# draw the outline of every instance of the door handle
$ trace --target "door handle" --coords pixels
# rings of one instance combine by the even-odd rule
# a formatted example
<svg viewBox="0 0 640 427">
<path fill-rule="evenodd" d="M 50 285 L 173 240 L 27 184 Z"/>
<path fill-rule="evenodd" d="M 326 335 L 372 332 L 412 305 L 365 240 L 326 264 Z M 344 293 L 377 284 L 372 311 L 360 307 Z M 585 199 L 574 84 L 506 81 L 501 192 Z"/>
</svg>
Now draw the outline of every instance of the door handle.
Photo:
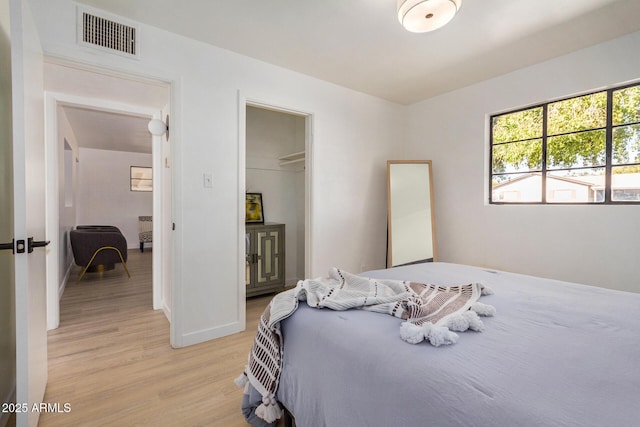
<svg viewBox="0 0 640 427">
<path fill-rule="evenodd" d="M 0 243 L 0 250 L 10 250 L 14 253 L 16 253 L 16 245 L 17 247 L 17 253 L 24 253 L 24 240 L 17 240 L 17 246 L 15 240 L 11 240 L 13 241 L 9 243 Z M 34 241 L 32 237 L 28 237 L 28 253 L 33 253 L 33 248 L 38 247 L 44 247 L 51 243 L 48 241 Z"/>
<path fill-rule="evenodd" d="M 14 252 L 14 248 L 15 240 L 11 240 L 13 241 L 9 243 L 1 243 L 0 246 L 0 250 L 10 250 L 13 252 Z"/>
<path fill-rule="evenodd" d="M 38 247 L 43 247 L 47 246 L 50 242 L 51 241 L 35 241 L 34 242 L 33 237 L 29 237 L 28 240 L 28 253 L 32 253 L 33 252 L 33 248 Z"/>
</svg>

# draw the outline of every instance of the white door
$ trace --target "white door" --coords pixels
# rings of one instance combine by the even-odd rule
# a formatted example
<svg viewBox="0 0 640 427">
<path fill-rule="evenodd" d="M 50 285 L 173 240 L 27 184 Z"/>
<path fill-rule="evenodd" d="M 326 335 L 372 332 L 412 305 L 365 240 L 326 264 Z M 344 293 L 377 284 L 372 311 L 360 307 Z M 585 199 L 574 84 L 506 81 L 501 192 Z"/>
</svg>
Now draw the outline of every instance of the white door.
<svg viewBox="0 0 640 427">
<path fill-rule="evenodd" d="M 28 408 L 26 412 L 19 411 L 16 415 L 17 426 L 37 426 L 39 411 L 32 411 L 34 405 L 43 401 L 47 377 L 46 291 L 45 248 L 38 247 L 32 248 L 29 244 L 29 237 L 42 245 L 45 237 L 45 179 L 44 120 L 43 57 L 36 29 L 26 0 L 10 0 L 10 30 L 12 98 L 14 238 L 16 243 L 14 258 L 16 356 L 16 402 Z"/>
</svg>

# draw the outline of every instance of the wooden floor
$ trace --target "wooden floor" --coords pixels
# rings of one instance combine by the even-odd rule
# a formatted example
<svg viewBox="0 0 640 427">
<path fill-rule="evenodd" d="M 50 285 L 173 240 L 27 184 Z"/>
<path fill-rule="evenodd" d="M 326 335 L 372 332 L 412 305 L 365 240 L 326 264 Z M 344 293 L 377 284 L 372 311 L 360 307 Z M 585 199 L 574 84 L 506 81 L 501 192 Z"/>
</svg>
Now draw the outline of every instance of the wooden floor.
<svg viewBox="0 0 640 427">
<path fill-rule="evenodd" d="M 60 328 L 49 332 L 49 377 L 45 397 L 46 403 L 70 404 L 69 413 L 41 413 L 39 426 L 247 426 L 240 410 L 242 392 L 232 381 L 243 371 L 256 329 L 258 317 L 272 296 L 250 299 L 247 303 L 247 331 L 209 342 L 180 349 L 172 349 L 169 342 L 169 324 L 162 311 L 152 311 L 151 251 L 130 250 L 127 264 L 132 275 L 129 280 L 120 264 L 110 272 L 87 274 L 79 284 L 75 283 L 79 269 L 73 271 L 61 302 Z"/>
</svg>

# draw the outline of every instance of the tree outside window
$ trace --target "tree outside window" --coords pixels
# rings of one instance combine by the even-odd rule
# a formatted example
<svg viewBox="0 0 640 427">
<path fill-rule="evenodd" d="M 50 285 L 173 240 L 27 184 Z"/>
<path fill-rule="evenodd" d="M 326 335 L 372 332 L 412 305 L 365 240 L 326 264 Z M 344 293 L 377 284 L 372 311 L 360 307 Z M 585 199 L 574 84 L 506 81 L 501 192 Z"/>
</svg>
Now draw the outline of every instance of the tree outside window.
<svg viewBox="0 0 640 427">
<path fill-rule="evenodd" d="M 490 169 L 491 203 L 640 203 L 640 85 L 621 87 L 552 102 L 491 117 L 491 165 Z"/>
</svg>

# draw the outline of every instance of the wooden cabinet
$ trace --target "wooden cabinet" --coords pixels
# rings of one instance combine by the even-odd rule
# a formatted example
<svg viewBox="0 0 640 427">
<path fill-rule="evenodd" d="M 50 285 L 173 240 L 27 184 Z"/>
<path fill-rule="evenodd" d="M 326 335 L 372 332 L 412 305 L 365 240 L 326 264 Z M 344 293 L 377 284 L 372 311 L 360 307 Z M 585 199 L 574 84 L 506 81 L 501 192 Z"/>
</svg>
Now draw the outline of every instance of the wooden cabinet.
<svg viewBox="0 0 640 427">
<path fill-rule="evenodd" d="M 268 223 L 266 224 L 246 224 L 246 297 L 269 293 L 273 293 L 284 289 L 285 277 L 285 224 Z"/>
</svg>

